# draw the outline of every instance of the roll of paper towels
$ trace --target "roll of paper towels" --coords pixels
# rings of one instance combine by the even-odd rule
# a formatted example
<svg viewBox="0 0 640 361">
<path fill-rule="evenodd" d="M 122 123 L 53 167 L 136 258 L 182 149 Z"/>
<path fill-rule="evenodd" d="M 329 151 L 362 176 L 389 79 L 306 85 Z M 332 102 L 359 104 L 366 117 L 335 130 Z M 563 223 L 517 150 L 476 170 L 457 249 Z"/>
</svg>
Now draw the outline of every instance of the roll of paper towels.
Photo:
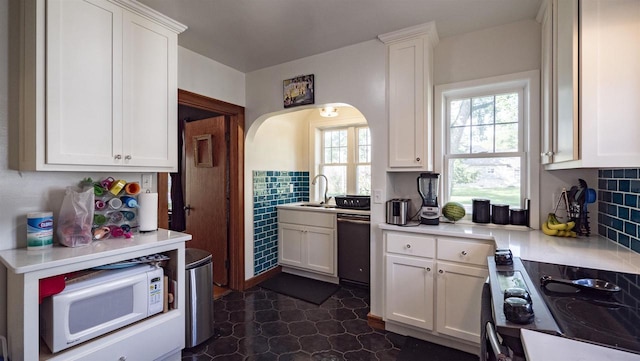
<svg viewBox="0 0 640 361">
<path fill-rule="evenodd" d="M 154 231 L 158 229 L 157 223 L 158 193 L 140 193 L 138 196 L 138 208 L 139 230 L 142 232 Z"/>
</svg>

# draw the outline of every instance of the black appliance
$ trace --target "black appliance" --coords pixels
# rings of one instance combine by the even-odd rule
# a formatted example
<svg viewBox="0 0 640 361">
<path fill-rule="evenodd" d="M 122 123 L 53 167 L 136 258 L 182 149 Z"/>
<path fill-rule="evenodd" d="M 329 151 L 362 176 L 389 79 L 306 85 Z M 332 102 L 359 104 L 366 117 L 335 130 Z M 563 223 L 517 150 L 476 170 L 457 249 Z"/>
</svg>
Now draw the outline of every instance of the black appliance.
<svg viewBox="0 0 640 361">
<path fill-rule="evenodd" d="M 370 215 L 358 214 L 337 213 L 337 230 L 338 234 L 337 238 L 338 248 L 338 276 L 341 282 L 345 281 L 354 284 L 364 286 L 368 286 L 370 282 Z"/>
<path fill-rule="evenodd" d="M 629 352 L 640 354 L 640 313 L 638 308 L 639 298 L 634 294 L 640 285 L 640 275 L 523 260 L 514 257 L 511 265 L 495 263 L 498 257 L 489 257 L 489 292 L 483 293 L 483 320 L 482 329 L 485 342 L 481 356 L 481 361 L 498 359 L 497 354 L 502 353 L 511 356 L 513 360 L 524 360 L 524 354 L 520 340 L 520 328 L 526 328 Z M 509 321 L 505 315 L 505 290 L 510 287 L 523 288 L 531 299 L 531 305 L 534 316 L 531 323 L 520 323 Z M 600 291 L 558 283 L 545 283 L 542 278 L 581 280 L 600 280 L 620 286 L 621 290 L 617 292 Z M 497 339 L 496 335 L 491 335 L 489 331 L 494 331 L 501 336 L 502 343 L 488 347 Z M 491 315 L 486 311 L 491 310 Z"/>
<path fill-rule="evenodd" d="M 421 173 L 417 180 L 417 188 L 419 193 L 423 200 L 420 212 L 420 223 L 430 225 L 438 225 L 439 223 L 440 209 L 438 203 L 438 193 L 439 173 L 431 172 Z"/>
</svg>

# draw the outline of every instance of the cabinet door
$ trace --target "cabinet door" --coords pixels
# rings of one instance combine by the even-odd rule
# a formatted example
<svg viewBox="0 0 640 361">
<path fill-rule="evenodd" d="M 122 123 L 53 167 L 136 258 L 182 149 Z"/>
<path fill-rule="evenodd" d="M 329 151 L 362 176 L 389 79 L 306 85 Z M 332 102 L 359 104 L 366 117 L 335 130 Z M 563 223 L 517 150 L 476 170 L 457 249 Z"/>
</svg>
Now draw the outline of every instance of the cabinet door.
<svg viewBox="0 0 640 361">
<path fill-rule="evenodd" d="M 306 227 L 304 231 L 304 240 L 306 248 L 304 253 L 306 254 L 306 265 L 308 269 L 330 274 L 335 274 L 335 237 L 333 229 L 314 227 Z"/>
<path fill-rule="evenodd" d="M 104 0 L 52 0 L 47 2 L 46 58 L 46 164 L 78 164 L 111 165 L 120 163 L 113 158 L 121 149 L 122 119 L 122 96 L 121 92 L 122 78 L 122 10 L 111 2 Z"/>
<path fill-rule="evenodd" d="M 546 6 L 543 15 L 541 25 L 542 29 L 541 44 L 541 164 L 548 164 L 553 162 L 553 99 L 554 95 L 553 86 L 553 31 L 552 10 L 553 2 L 550 0 L 545 0 Z"/>
<path fill-rule="evenodd" d="M 554 146 L 553 163 L 575 160 L 579 159 L 578 144 L 578 94 L 578 0 L 553 0 L 553 20 L 554 44 L 553 48 L 554 88 L 555 92 L 554 99 L 554 127 L 553 132 Z"/>
<path fill-rule="evenodd" d="M 433 328 L 434 275 L 433 277 L 434 264 L 433 260 L 390 255 L 386 255 L 385 300 L 385 319 L 395 321 L 429 330 Z"/>
<path fill-rule="evenodd" d="M 289 265 L 299 267 L 304 266 L 306 260 L 302 257 L 305 251 L 303 243 L 304 227 L 285 223 L 280 223 L 278 229 L 279 233 L 278 240 L 278 246 L 279 250 L 278 255 L 280 264 Z"/>
<path fill-rule="evenodd" d="M 488 270 L 484 268 L 466 266 L 442 262 L 438 262 L 437 269 L 437 326 L 436 330 L 441 333 L 476 343 L 480 343 L 480 307 L 482 287 L 488 275 Z"/>
<path fill-rule="evenodd" d="M 124 59 L 123 70 L 123 109 L 124 113 L 123 146 L 122 154 L 125 165 L 144 166 L 177 167 L 177 35 L 166 28 L 135 14 L 125 12 L 123 19 L 123 55 Z"/>
<path fill-rule="evenodd" d="M 422 37 L 390 44 L 388 48 L 389 54 L 388 77 L 389 131 L 389 168 L 425 169 L 428 164 L 426 146 L 427 135 L 425 131 L 427 122 L 425 110 L 426 101 L 425 94 L 425 74 L 424 41 Z"/>
</svg>

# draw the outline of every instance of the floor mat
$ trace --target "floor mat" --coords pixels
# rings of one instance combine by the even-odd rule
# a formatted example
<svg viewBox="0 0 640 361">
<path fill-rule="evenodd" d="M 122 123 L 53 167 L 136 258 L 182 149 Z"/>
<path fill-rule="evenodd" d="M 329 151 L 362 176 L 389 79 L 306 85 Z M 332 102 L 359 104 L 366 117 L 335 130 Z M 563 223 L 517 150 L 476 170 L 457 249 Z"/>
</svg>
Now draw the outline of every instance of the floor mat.
<svg viewBox="0 0 640 361">
<path fill-rule="evenodd" d="M 321 304 L 338 290 L 341 287 L 338 285 L 282 272 L 277 275 L 259 284 L 259 286 L 273 291 L 319 305 Z"/>
<path fill-rule="evenodd" d="M 402 346 L 400 354 L 397 359 L 397 361 L 470 361 L 478 361 L 480 357 L 458 350 L 421 340 L 410 337 L 407 337 L 404 345 Z"/>
</svg>

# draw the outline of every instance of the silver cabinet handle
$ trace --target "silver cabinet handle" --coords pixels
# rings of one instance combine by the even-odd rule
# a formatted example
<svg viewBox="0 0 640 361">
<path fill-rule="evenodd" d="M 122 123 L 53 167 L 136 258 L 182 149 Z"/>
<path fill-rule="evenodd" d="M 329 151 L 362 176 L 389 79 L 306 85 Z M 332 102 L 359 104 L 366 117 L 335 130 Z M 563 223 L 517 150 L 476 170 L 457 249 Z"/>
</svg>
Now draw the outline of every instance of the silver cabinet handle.
<svg viewBox="0 0 640 361">
<path fill-rule="evenodd" d="M 118 160 L 122 159 L 122 156 L 120 154 L 116 154 L 114 157 L 114 159 Z"/>
<path fill-rule="evenodd" d="M 130 155 L 126 155 L 125 158 L 125 160 L 131 160 L 132 158 L 132 156 Z"/>
<path fill-rule="evenodd" d="M 443 274 L 444 272 L 441 268 L 438 272 L 439 274 Z"/>
<path fill-rule="evenodd" d="M 468 252 L 463 250 L 461 253 L 462 256 L 467 256 L 468 253 L 466 253 Z"/>
<path fill-rule="evenodd" d="M 408 249 L 412 248 L 411 247 L 411 244 L 407 244 L 406 247 Z"/>
<path fill-rule="evenodd" d="M 541 153 L 541 156 L 551 156 L 555 153 L 551 151 L 549 151 Z"/>
<path fill-rule="evenodd" d="M 430 272 L 431 270 L 430 266 L 429 268 L 428 266 L 426 269 L 427 272 Z"/>
</svg>

